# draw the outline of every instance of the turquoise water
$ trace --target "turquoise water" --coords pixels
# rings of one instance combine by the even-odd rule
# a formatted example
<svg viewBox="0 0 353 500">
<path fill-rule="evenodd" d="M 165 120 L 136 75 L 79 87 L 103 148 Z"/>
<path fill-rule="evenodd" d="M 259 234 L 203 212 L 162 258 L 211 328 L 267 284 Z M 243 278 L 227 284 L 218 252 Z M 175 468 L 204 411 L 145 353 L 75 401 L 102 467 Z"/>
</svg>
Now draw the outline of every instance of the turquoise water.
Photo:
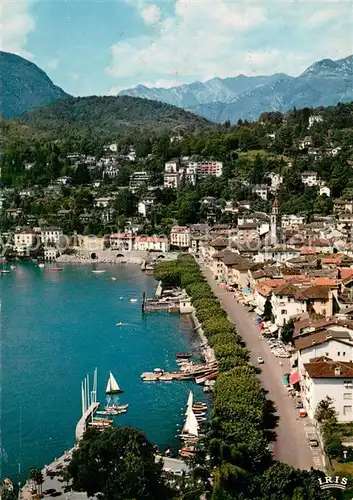
<svg viewBox="0 0 353 500">
<path fill-rule="evenodd" d="M 105 402 L 105 387 L 110 369 L 124 391 L 119 402 L 130 404 L 128 413 L 117 417 L 116 424 L 127 424 L 145 431 L 149 439 L 163 449 L 171 445 L 177 446 L 177 425 L 182 423 L 181 411 L 185 405 L 189 388 L 194 389 L 198 399 L 204 399 L 202 390 L 192 382 L 145 383 L 140 380 L 140 373 L 158 368 L 176 369 L 175 353 L 188 351 L 197 344 L 189 317 L 165 313 L 141 313 L 141 298 L 144 291 L 152 297 L 157 285 L 153 277 L 144 275 L 137 266 L 122 265 L 118 266 L 96 265 L 107 270 L 106 274 L 92 274 L 92 266 L 66 266 L 63 272 L 54 272 L 29 264 L 18 266 L 10 275 L 0 275 L 1 320 L 0 329 L 1 366 L 0 377 L 1 399 L 1 464 L 0 477 L 9 476 L 16 481 L 26 473 L 30 467 L 38 467 L 48 463 L 73 444 L 75 427 L 81 413 L 81 381 L 88 372 L 92 381 L 93 368 L 98 367 L 98 401 Z M 137 303 L 128 302 L 130 298 L 138 298 Z M 127 323 L 121 327 L 116 327 L 117 322 Z M 118 281 L 110 280 L 113 275 Z"/>
</svg>

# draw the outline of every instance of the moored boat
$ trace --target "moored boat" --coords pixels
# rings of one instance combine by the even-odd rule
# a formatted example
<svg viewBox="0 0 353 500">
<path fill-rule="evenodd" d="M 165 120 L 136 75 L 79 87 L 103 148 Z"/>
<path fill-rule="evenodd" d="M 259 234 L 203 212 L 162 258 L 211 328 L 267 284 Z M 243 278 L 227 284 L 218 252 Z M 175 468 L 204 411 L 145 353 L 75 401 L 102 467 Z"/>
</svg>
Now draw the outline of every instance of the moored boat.
<svg viewBox="0 0 353 500">
<path fill-rule="evenodd" d="M 177 352 L 176 357 L 179 358 L 187 359 L 192 357 L 192 354 L 190 353 L 178 353 Z"/>
<path fill-rule="evenodd" d="M 102 274 L 106 272 L 106 270 L 102 269 L 104 270 L 92 270 L 92 273 L 97 274 Z"/>
<path fill-rule="evenodd" d="M 49 269 L 52 271 L 62 271 L 65 269 L 61 267 L 53 267 Z"/>
</svg>

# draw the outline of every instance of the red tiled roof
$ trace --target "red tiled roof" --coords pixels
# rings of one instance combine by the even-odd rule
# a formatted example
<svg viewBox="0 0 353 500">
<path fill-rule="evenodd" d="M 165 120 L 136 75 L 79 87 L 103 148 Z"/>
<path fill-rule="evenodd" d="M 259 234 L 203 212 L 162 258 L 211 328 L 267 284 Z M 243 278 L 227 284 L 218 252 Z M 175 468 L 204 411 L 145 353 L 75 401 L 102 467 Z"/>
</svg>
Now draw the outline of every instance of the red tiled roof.
<svg viewBox="0 0 353 500">
<path fill-rule="evenodd" d="M 316 254 L 316 250 L 314 248 L 308 247 L 304 247 L 300 249 L 300 255 L 314 255 Z"/>
<path fill-rule="evenodd" d="M 325 362 L 316 362 L 304 364 L 305 369 L 311 378 L 353 378 L 353 363 L 351 362 L 323 361 Z"/>
<path fill-rule="evenodd" d="M 257 283 L 255 286 L 255 288 L 259 294 L 265 297 L 271 296 L 272 288 L 268 286 L 263 283 Z"/>
</svg>

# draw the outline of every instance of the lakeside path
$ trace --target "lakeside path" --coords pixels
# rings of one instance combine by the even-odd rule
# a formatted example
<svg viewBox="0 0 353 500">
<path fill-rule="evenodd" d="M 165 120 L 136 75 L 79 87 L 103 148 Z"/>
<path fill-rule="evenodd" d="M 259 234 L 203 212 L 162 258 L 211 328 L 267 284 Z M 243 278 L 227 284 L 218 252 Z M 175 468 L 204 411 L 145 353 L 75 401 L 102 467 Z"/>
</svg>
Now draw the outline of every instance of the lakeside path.
<svg viewBox="0 0 353 500">
<path fill-rule="evenodd" d="M 273 447 L 274 458 L 294 467 L 307 470 L 318 465 L 314 460 L 313 454 L 306 437 L 305 424 L 311 425 L 307 418 L 303 419 L 299 417 L 293 401 L 289 396 L 281 380 L 282 374 L 290 372 L 289 359 L 282 359 L 283 366 L 279 366 L 279 361 L 271 352 L 266 342 L 260 340 L 260 331 L 254 320 L 254 316 L 247 312 L 245 308 L 237 302 L 232 293 L 223 288 L 219 287 L 213 278 L 211 271 L 201 265 L 201 269 L 208 281 L 215 295 L 221 302 L 228 315 L 229 320 L 235 325 L 239 334 L 242 338 L 250 352 L 252 365 L 257 366 L 257 357 L 260 356 L 264 359 L 264 363 L 261 367 L 262 372 L 259 376 L 262 386 L 268 393 L 268 397 L 275 405 L 279 418 L 278 425 L 276 429 L 277 439 Z"/>
</svg>

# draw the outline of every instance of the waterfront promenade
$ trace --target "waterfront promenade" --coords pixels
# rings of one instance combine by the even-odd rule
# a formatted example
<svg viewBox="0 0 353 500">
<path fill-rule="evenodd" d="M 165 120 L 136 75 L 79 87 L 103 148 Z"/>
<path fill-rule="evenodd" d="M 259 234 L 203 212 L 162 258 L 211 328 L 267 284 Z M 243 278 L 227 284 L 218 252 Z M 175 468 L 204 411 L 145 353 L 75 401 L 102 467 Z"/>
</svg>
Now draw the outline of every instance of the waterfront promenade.
<svg viewBox="0 0 353 500">
<path fill-rule="evenodd" d="M 307 470 L 315 466 L 313 454 L 307 440 L 303 421 L 300 417 L 281 380 L 282 375 L 291 371 L 288 359 L 283 359 L 283 366 L 274 358 L 267 344 L 260 340 L 260 331 L 254 320 L 254 316 L 247 312 L 243 306 L 237 302 L 232 293 L 220 287 L 214 279 L 210 270 L 201 265 L 202 270 L 214 293 L 220 300 L 231 322 L 237 327 L 237 331 L 244 341 L 251 354 L 252 365 L 257 366 L 257 357 L 261 356 L 264 360 L 259 377 L 264 388 L 268 393 L 268 398 L 274 402 L 279 418 L 278 425 L 276 429 L 277 439 L 273 447 L 274 458 L 294 467 Z"/>
</svg>

